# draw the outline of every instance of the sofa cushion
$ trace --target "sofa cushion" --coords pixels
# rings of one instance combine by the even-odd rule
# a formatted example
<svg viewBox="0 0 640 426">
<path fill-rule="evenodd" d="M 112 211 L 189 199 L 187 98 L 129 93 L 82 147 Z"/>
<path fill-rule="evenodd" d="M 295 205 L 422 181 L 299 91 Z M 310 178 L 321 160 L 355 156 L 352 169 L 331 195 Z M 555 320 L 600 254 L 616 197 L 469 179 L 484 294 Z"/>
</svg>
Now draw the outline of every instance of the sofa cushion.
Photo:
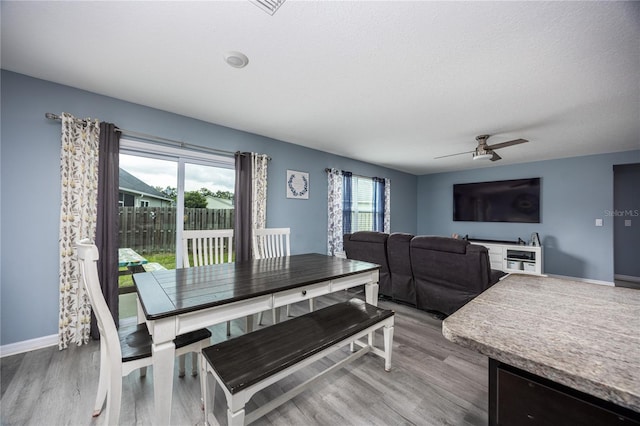
<svg viewBox="0 0 640 426">
<path fill-rule="evenodd" d="M 468 246 L 470 243 L 466 240 L 461 240 L 447 237 L 433 236 L 418 236 L 412 242 L 412 246 L 422 249 L 452 253 L 465 254 Z"/>
<path fill-rule="evenodd" d="M 410 250 L 410 243 L 414 236 L 406 233 L 391 233 L 387 241 L 387 254 L 389 265 L 389 270 L 391 281 L 391 285 L 392 299 L 410 304 L 415 306 L 416 302 L 415 287 L 411 263 Z"/>
<path fill-rule="evenodd" d="M 380 243 L 385 244 L 389 236 L 389 234 L 373 231 L 360 231 L 350 234 L 346 234 L 350 236 L 349 241 L 361 242 Z"/>
<path fill-rule="evenodd" d="M 416 306 L 421 309 L 438 311 L 449 315 L 474 298 L 483 291 L 490 286 L 491 273 L 487 249 L 482 246 L 472 245 L 465 241 L 442 237 L 417 236 L 411 240 L 411 259 L 416 289 Z"/>
<path fill-rule="evenodd" d="M 377 264 L 381 266 L 379 272 L 379 294 L 388 297 L 392 297 L 391 284 L 387 255 L 387 244 L 388 234 L 379 232 L 365 231 L 361 231 L 350 234 L 343 235 L 343 244 L 346 257 L 349 259 L 359 260 Z"/>
</svg>

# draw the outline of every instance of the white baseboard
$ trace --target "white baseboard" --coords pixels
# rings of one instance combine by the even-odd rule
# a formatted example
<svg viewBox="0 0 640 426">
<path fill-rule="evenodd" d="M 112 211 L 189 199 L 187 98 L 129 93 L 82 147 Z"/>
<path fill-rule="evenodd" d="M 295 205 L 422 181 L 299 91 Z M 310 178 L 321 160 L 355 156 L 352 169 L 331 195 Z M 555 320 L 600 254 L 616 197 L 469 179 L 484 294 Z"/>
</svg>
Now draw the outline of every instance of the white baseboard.
<svg viewBox="0 0 640 426">
<path fill-rule="evenodd" d="M 636 283 L 640 283 L 640 277 L 624 275 L 619 274 L 615 274 L 614 277 L 614 279 L 624 281 L 632 282 Z"/>
<path fill-rule="evenodd" d="M 566 279 L 587 283 L 614 287 L 615 283 L 613 282 L 598 280 L 584 278 L 567 276 L 562 275 L 550 274 L 545 274 L 551 277 L 562 279 Z"/>
<path fill-rule="evenodd" d="M 58 345 L 58 334 L 47 336 L 0 346 L 0 358 L 43 348 Z"/>
</svg>

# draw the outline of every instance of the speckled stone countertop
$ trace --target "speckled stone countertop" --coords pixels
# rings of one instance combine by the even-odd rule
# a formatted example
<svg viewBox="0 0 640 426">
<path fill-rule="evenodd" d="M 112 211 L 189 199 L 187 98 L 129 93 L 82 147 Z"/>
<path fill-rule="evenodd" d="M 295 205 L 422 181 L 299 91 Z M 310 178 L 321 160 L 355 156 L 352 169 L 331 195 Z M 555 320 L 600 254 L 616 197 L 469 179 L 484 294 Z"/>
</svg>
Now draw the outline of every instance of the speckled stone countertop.
<svg viewBox="0 0 640 426">
<path fill-rule="evenodd" d="M 510 275 L 480 295 L 442 322 L 443 335 L 449 340 L 502 362 L 630 409 L 640 412 L 640 290 L 605 286 L 555 278 L 526 275 Z"/>
</svg>

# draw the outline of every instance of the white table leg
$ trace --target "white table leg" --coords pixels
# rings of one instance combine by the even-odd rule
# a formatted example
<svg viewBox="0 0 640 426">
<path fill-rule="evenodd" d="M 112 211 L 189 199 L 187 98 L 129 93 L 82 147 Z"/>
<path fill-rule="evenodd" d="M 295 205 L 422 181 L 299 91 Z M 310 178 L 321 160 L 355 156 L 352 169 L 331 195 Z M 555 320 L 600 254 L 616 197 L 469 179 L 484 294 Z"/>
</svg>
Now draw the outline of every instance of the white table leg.
<svg viewBox="0 0 640 426">
<path fill-rule="evenodd" d="M 144 323 L 145 321 L 145 315 L 143 309 L 141 305 L 137 293 L 136 295 L 137 315 L 137 323 L 140 324 Z"/>
<path fill-rule="evenodd" d="M 155 425 L 165 425 L 170 424 L 171 416 L 174 365 L 175 359 L 175 345 L 173 341 L 175 338 L 175 322 L 173 318 L 164 321 L 160 320 L 156 321 L 153 327 L 153 338 L 152 351 L 154 382 Z"/>
<path fill-rule="evenodd" d="M 254 316 L 253 314 L 251 315 L 247 315 L 245 318 L 245 333 L 248 333 L 253 331 L 254 327 Z"/>
<path fill-rule="evenodd" d="M 390 371 L 391 367 L 391 363 L 392 349 L 394 328 L 392 324 L 388 326 L 385 326 L 383 331 L 384 335 L 384 341 L 385 363 L 385 371 Z"/>
<path fill-rule="evenodd" d="M 146 320 L 144 312 L 138 297 L 137 292 L 136 294 L 137 318 L 137 324 L 143 324 Z M 147 367 L 146 366 L 140 368 L 139 374 L 141 378 L 146 376 L 147 371 Z"/>
<path fill-rule="evenodd" d="M 379 286 L 377 282 L 373 282 L 365 284 L 365 298 L 366 302 L 377 307 Z M 368 339 L 368 344 L 370 347 L 374 347 L 374 334 L 369 332 Z"/>
<path fill-rule="evenodd" d="M 377 306 L 379 286 L 377 282 L 373 282 L 375 283 L 369 283 L 365 284 L 365 298 L 366 302 L 372 305 Z"/>
</svg>

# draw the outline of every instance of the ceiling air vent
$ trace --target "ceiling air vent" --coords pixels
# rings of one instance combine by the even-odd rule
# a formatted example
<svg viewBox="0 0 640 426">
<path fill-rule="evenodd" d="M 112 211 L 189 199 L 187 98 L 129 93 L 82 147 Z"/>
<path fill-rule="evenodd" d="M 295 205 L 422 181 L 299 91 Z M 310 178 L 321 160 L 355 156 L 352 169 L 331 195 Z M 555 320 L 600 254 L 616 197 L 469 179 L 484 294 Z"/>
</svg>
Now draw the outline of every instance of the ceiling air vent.
<svg viewBox="0 0 640 426">
<path fill-rule="evenodd" d="M 273 15 L 286 0 L 248 0 L 252 3 L 270 15 Z"/>
</svg>

